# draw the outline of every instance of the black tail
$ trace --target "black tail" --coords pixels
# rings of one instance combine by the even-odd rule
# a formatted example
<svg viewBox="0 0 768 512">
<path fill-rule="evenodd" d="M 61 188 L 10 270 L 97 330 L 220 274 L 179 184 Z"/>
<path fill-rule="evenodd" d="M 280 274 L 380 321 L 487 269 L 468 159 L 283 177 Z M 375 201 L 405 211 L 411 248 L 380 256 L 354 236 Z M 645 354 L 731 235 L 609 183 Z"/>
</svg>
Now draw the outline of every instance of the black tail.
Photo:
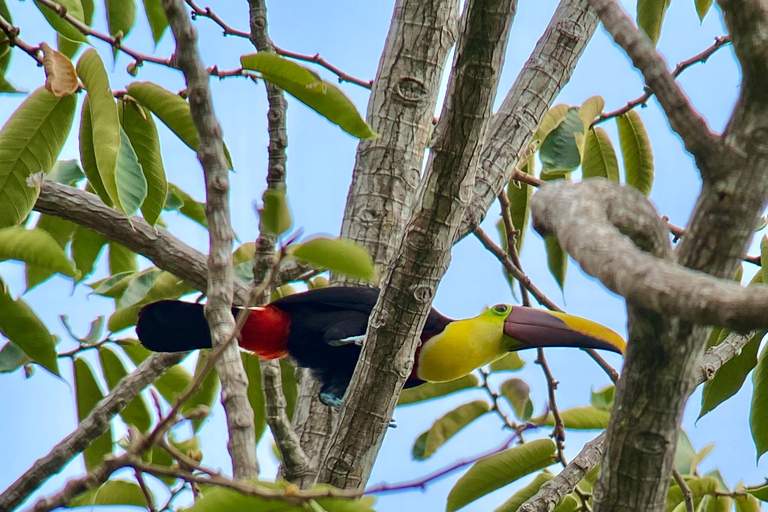
<svg viewBox="0 0 768 512">
<path fill-rule="evenodd" d="M 173 300 L 164 300 L 147 305 L 140 310 L 136 327 L 137 334 L 142 344 L 148 349 L 158 352 L 179 352 L 212 347 L 209 326 L 204 315 L 204 305 Z"/>
</svg>

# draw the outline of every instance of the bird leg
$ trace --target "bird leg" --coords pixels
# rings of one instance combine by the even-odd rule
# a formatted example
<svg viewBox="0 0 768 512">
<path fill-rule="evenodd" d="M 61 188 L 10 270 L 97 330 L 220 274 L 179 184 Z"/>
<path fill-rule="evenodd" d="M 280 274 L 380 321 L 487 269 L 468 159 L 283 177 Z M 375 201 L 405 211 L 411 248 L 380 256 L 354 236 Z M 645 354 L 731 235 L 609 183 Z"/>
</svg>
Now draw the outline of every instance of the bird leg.
<svg viewBox="0 0 768 512">
<path fill-rule="evenodd" d="M 327 341 L 328 345 L 336 347 L 341 346 L 352 344 L 359 346 L 362 346 L 363 341 L 366 335 L 362 334 L 364 335 L 352 336 L 337 340 L 333 340 Z"/>
</svg>

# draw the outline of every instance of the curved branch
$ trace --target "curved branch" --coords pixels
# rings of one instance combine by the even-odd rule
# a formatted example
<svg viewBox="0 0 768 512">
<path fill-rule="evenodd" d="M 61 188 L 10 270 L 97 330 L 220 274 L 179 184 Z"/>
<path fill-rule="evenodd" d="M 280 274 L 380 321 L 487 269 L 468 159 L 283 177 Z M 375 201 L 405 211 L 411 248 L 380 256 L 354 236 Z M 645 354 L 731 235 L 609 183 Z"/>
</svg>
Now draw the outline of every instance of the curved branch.
<svg viewBox="0 0 768 512">
<path fill-rule="evenodd" d="M 743 287 L 729 280 L 723 280 L 679 266 L 669 260 L 669 243 L 665 224 L 644 196 L 630 187 L 621 187 L 606 180 L 589 180 L 581 183 L 559 182 L 542 187 L 533 197 L 531 204 L 534 228 L 542 234 L 556 233 L 561 245 L 580 265 L 585 272 L 601 281 L 607 288 L 624 297 L 630 303 L 644 309 L 678 317 L 691 323 L 726 327 L 742 332 L 753 329 L 768 327 L 768 287 Z M 668 256 L 666 261 L 644 252 L 637 247 L 662 257 Z M 636 246 L 620 232 L 635 240 Z"/>
<path fill-rule="evenodd" d="M 560 501 L 575 488 L 577 483 L 601 461 L 605 440 L 605 431 L 585 445 L 577 456 L 553 479 L 543 485 L 538 492 L 519 508 L 519 512 L 551 512 Z M 716 372 L 726 363 L 741 353 L 744 346 L 751 340 L 753 333 L 743 335 L 731 332 L 721 344 L 711 348 L 703 358 L 695 383 L 697 386 L 713 378 Z"/>
<path fill-rule="evenodd" d="M 52 475 L 57 473 L 74 457 L 81 452 L 97 438 L 108 430 L 111 419 L 145 388 L 159 377 L 169 368 L 183 359 L 188 353 L 157 353 L 152 355 L 139 365 L 137 369 L 120 380 L 107 396 L 103 398 L 79 424 L 76 429 L 55 446 L 49 453 L 39 459 L 23 474 L 0 495 L 0 510 L 13 510 L 46 480 Z"/>
</svg>

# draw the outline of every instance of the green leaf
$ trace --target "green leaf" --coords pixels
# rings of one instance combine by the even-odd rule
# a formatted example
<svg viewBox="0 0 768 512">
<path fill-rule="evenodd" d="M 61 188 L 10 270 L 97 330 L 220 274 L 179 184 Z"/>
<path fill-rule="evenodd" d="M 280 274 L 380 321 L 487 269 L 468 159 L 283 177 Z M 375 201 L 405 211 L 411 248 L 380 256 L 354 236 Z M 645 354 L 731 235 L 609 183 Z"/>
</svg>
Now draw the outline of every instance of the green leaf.
<svg viewBox="0 0 768 512">
<path fill-rule="evenodd" d="M 614 402 L 615 392 L 615 385 L 611 384 L 604 387 L 596 391 L 592 391 L 590 401 L 591 405 L 598 409 L 609 411 L 611 410 Z"/>
<path fill-rule="evenodd" d="M 127 271 L 116 274 L 104 279 L 88 284 L 88 286 L 92 288 L 95 294 L 117 299 L 123 294 L 134 274 L 132 271 Z"/>
<path fill-rule="evenodd" d="M 655 47 L 659 39 L 662 25 L 666 11 L 670 3 L 670 0 L 638 0 L 637 7 L 637 24 L 646 34 Z"/>
<path fill-rule="evenodd" d="M 674 461 L 674 468 L 682 475 L 689 475 L 696 455 L 696 453 L 691 443 L 689 438 L 684 430 L 680 430 L 677 443 Z"/>
<path fill-rule="evenodd" d="M 525 233 L 529 224 L 530 214 L 530 199 L 533 193 L 533 187 L 525 183 L 519 183 L 519 188 L 514 182 L 510 182 L 507 187 L 507 195 L 510 205 L 509 210 L 511 219 L 514 226 L 518 233 L 516 239 L 515 246 L 519 255 L 521 253 Z M 534 156 L 533 153 L 524 165 L 519 170 L 529 175 L 534 175 L 535 171 Z"/>
<path fill-rule="evenodd" d="M 610 418 L 610 411 L 603 410 L 590 405 L 591 406 L 584 406 L 574 407 L 560 411 L 560 415 L 565 428 L 577 430 L 601 430 L 607 428 Z M 540 417 L 533 420 L 536 424 L 554 426 L 554 417 L 550 412 L 545 418 Z"/>
<path fill-rule="evenodd" d="M 295 376 L 295 368 L 285 359 L 281 359 L 279 362 L 281 369 L 281 382 L 283 390 L 283 393 L 286 399 L 286 413 L 292 421 L 295 410 L 296 403 L 298 396 L 298 383 Z"/>
<path fill-rule="evenodd" d="M 699 464 L 711 453 L 714 448 L 714 442 L 706 445 L 700 451 L 696 453 L 692 461 L 690 473 L 692 474 L 696 474 Z"/>
<path fill-rule="evenodd" d="M 584 132 L 583 122 L 579 117 L 579 108 L 570 108 L 561 123 L 553 130 L 547 136 L 542 142 L 539 153 L 542 164 L 542 172 L 548 174 L 570 172 L 581 164 L 581 157 L 576 140 L 575 134 Z"/>
<path fill-rule="evenodd" d="M 254 417 L 255 438 L 257 441 L 262 437 L 267 425 L 266 421 L 265 402 L 262 387 L 260 361 L 258 357 L 246 352 L 241 352 L 241 357 L 244 369 L 248 378 L 248 399 L 253 411 Z"/>
<path fill-rule="evenodd" d="M 741 353 L 723 365 L 711 379 L 705 383 L 702 395 L 702 404 L 700 413 L 698 418 L 700 418 L 737 393 L 743 385 L 749 373 L 757 365 L 757 356 L 761 341 L 767 331 L 758 331 L 742 349 Z M 726 330 L 726 335 L 731 331 Z"/>
<path fill-rule="evenodd" d="M 72 41 L 87 42 L 86 36 L 65 20 L 56 12 L 35 0 L 35 4 L 44 16 L 50 25 L 62 36 Z M 56 0 L 56 3 L 65 8 L 67 13 L 80 21 L 85 21 L 83 6 L 80 0 Z"/>
<path fill-rule="evenodd" d="M 184 98 L 150 82 L 134 82 L 127 87 L 128 94 L 153 113 L 190 148 L 196 151 L 199 143 L 197 132 L 191 116 L 188 102 Z M 230 156 L 225 144 L 224 151 L 229 167 L 233 168 Z"/>
<path fill-rule="evenodd" d="M 56 338 L 50 334 L 44 323 L 22 299 L 13 300 L 7 288 L 0 278 L 0 333 L 20 348 L 33 360 L 55 375 L 59 375 L 57 357 L 55 346 Z"/>
<path fill-rule="evenodd" d="M 137 304 L 143 300 L 149 291 L 154 285 L 162 271 L 157 268 L 150 268 L 148 271 L 135 274 L 128 284 L 124 292 L 119 299 L 117 306 L 119 308 L 126 308 Z"/>
<path fill-rule="evenodd" d="M 705 495 L 713 495 L 717 489 L 718 483 L 716 479 L 708 477 L 701 478 L 694 477 L 684 479 L 693 496 L 694 509 L 697 510 L 699 504 Z M 671 512 L 679 504 L 683 502 L 683 492 L 679 485 L 675 484 L 670 486 L 667 496 L 665 508 L 667 512 Z"/>
<path fill-rule="evenodd" d="M 602 112 L 605 104 L 605 100 L 601 96 L 597 95 L 589 98 L 578 108 L 578 115 L 583 124 L 583 129 L 582 133 L 586 134 L 595 120 Z"/>
<path fill-rule="evenodd" d="M 191 375 L 179 364 L 173 366 L 158 379 L 154 384 L 161 395 L 167 402 L 173 404 L 175 401 L 176 396 L 180 395 L 192 381 Z M 134 364 L 138 366 L 148 357 L 153 353 L 145 348 L 137 341 L 134 343 L 129 343 L 121 344 L 122 348 Z"/>
<path fill-rule="evenodd" d="M 764 268 L 768 268 L 768 236 L 764 235 L 761 241 L 761 270 Z M 766 273 L 762 280 L 763 284 L 768 284 L 768 273 Z"/>
<path fill-rule="evenodd" d="M 94 231 L 79 225 L 77 225 L 73 234 L 71 248 L 72 258 L 81 276 L 77 281 L 81 281 L 93 272 L 95 263 L 107 242 L 106 238 Z"/>
<path fill-rule="evenodd" d="M 171 183 L 168 183 L 168 193 L 176 196 L 183 202 L 183 206 L 179 207 L 178 209 L 181 214 L 196 222 L 207 229 L 207 221 L 205 203 L 195 201 L 192 197 L 175 185 Z"/>
<path fill-rule="evenodd" d="M 101 364 L 104 377 L 110 390 L 114 389 L 120 380 L 129 374 L 122 361 L 115 351 L 109 346 L 104 345 L 98 348 L 99 357 Z M 138 394 L 119 414 L 125 423 L 136 426 L 142 432 L 148 432 L 152 423 L 152 419 L 147 405 L 142 395 Z"/>
<path fill-rule="evenodd" d="M 646 131 L 639 114 L 632 109 L 624 115 L 617 117 L 617 121 L 620 142 L 623 158 L 627 184 L 634 187 L 646 196 L 650 195 L 654 177 L 654 168 L 652 148 Z"/>
<path fill-rule="evenodd" d="M 534 135 L 533 140 L 538 140 L 543 142 L 549 133 L 560 125 L 569 111 L 571 107 L 565 104 L 559 104 L 550 108 L 541 121 Z"/>
<path fill-rule="evenodd" d="M 115 169 L 115 183 L 117 190 L 119 202 L 119 209 L 128 217 L 132 216 L 142 205 L 147 195 L 147 182 L 142 167 L 127 135 L 121 126 L 120 131 L 121 142 Z"/>
<path fill-rule="evenodd" d="M 27 230 L 20 226 L 8 227 L 0 230 L 0 261 L 11 259 L 23 261 L 28 264 L 43 269 L 73 277 L 78 275 L 77 269 L 67 257 L 63 250 L 51 234 L 42 229 Z"/>
<path fill-rule="evenodd" d="M 469 403 L 463 404 L 436 420 L 430 428 L 419 436 L 412 447 L 412 458 L 419 460 L 425 460 L 433 455 L 437 449 L 443 445 L 461 430 L 476 419 L 490 411 L 490 405 L 484 400 L 475 400 Z"/>
<path fill-rule="evenodd" d="M 9 341 L 0 350 L 0 373 L 10 373 L 25 365 L 31 363 L 32 361 L 20 347 L 14 343 Z"/>
<path fill-rule="evenodd" d="M 748 493 L 762 501 L 768 502 L 768 484 L 766 484 L 761 486 L 748 488 L 744 488 L 744 491 Z"/>
<path fill-rule="evenodd" d="M 17 225 L 29 214 L 39 194 L 39 185 L 29 186 L 26 181 L 30 175 L 41 171 L 48 172 L 53 166 L 70 130 L 77 99 L 72 95 L 58 98 L 41 87 L 33 92 L 16 110 L 7 121 L 0 132 L 0 228 Z"/>
<path fill-rule="evenodd" d="M 505 381 L 501 384 L 501 393 L 508 401 L 512 407 L 517 417 L 522 421 L 528 421 L 531 417 L 533 413 L 533 404 L 530 398 L 530 388 L 528 384 L 521 379 L 513 378 Z"/>
<path fill-rule="evenodd" d="M 263 207 L 259 211 L 260 224 L 259 225 L 260 232 L 279 235 L 289 230 L 292 223 L 291 215 L 286 196 L 285 190 L 267 189 L 263 195 Z"/>
<path fill-rule="evenodd" d="M 168 26 L 168 22 L 160 0 L 143 0 L 145 13 L 147 17 L 152 33 L 155 45 L 159 42 Z"/>
<path fill-rule="evenodd" d="M 114 36 L 121 32 L 123 36 L 127 36 L 135 24 L 135 5 L 134 0 L 105 0 L 107 15 L 107 21 L 110 35 Z M 115 55 L 118 49 L 114 49 Z"/>
<path fill-rule="evenodd" d="M 620 182 L 618 162 L 617 157 L 609 136 L 605 130 L 599 127 L 587 131 L 582 168 L 583 178 L 601 177 L 606 178 L 616 183 Z"/>
<path fill-rule="evenodd" d="M 702 21 L 710 9 L 713 3 L 713 0 L 696 0 L 696 9 L 698 17 Z"/>
<path fill-rule="evenodd" d="M 768 449 L 768 348 L 764 348 L 761 353 L 753 374 L 753 392 L 750 416 L 750 425 L 753 438 L 757 451 L 757 461 Z"/>
<path fill-rule="evenodd" d="M 88 334 L 84 337 L 80 337 L 75 334 L 74 333 L 69 323 L 68 316 L 66 315 L 60 315 L 59 317 L 68 333 L 73 339 L 82 345 L 87 346 L 93 345 L 99 341 L 103 328 L 104 316 L 100 316 L 93 320 L 91 323 Z"/>
<path fill-rule="evenodd" d="M 366 249 L 357 243 L 342 238 L 334 239 L 318 237 L 293 247 L 293 256 L 306 262 L 316 268 L 328 269 L 332 272 L 363 279 L 371 282 L 375 280 L 375 271 L 372 260 Z"/>
<path fill-rule="evenodd" d="M 362 139 L 379 137 L 362 118 L 349 98 L 334 84 L 324 81 L 315 73 L 309 69 L 296 63 L 269 52 L 261 52 L 254 54 L 241 56 L 241 64 L 243 68 L 257 71 L 261 73 L 263 79 L 278 86 L 315 111 L 353 136 Z"/>
<path fill-rule="evenodd" d="M 109 196 L 99 172 L 94 145 L 94 137 L 91 110 L 91 96 L 87 94 L 84 99 L 81 114 L 81 121 L 79 135 L 79 144 L 80 158 L 83 169 L 88 179 L 88 184 L 107 206 L 113 206 L 112 200 Z"/>
<path fill-rule="evenodd" d="M 82 55 L 77 64 L 77 72 L 88 92 L 88 98 L 91 121 L 92 136 L 96 167 L 103 186 L 109 198 L 122 212 L 126 213 L 121 202 L 119 187 L 117 182 L 116 167 L 121 147 L 121 135 L 116 103 L 109 85 L 109 79 L 103 63 L 97 52 L 91 48 Z M 89 173 L 88 165 L 84 162 L 84 170 Z M 94 185 L 95 191 L 99 191 L 98 187 Z M 83 149 L 81 143 L 81 159 Z"/>
<path fill-rule="evenodd" d="M 58 217 L 51 215 L 41 214 L 32 232 L 39 232 L 47 233 L 53 238 L 60 249 L 61 254 L 66 258 L 64 251 L 73 234 L 76 224 Z M 25 267 L 27 291 L 28 291 L 38 284 L 43 282 L 56 273 L 56 272 L 48 268 L 43 267 L 39 267 L 32 263 L 27 263 Z"/>
<path fill-rule="evenodd" d="M 553 509 L 553 512 L 574 512 L 580 510 L 581 502 L 577 497 L 576 493 L 571 493 L 564 496 L 560 503 Z"/>
<path fill-rule="evenodd" d="M 549 439 L 537 439 L 483 459 L 474 464 L 458 481 L 451 490 L 447 499 L 446 512 L 453 512 L 481 497 L 526 475 L 555 463 L 555 443 Z"/>
<path fill-rule="evenodd" d="M 428 382 L 416 387 L 402 390 L 397 406 L 407 405 L 445 396 L 466 389 L 478 387 L 478 378 L 474 375 L 470 374 L 452 381 L 437 383 Z"/>
<path fill-rule="evenodd" d="M 121 99 L 118 103 L 118 113 L 121 124 L 132 145 L 145 178 L 147 190 L 145 199 L 141 205 L 142 214 L 147 222 L 152 226 L 156 223 L 164 207 L 168 189 L 165 171 L 162 160 L 159 139 L 155 124 L 150 111 L 144 107 L 134 102 Z"/>
<path fill-rule="evenodd" d="M 176 299 L 195 290 L 191 286 L 176 276 L 168 272 L 162 271 L 157 277 L 152 286 L 140 300 L 136 304 L 123 308 L 117 309 L 109 319 L 108 324 L 110 331 L 116 332 L 134 325 L 137 321 L 138 317 L 138 313 L 143 306 L 149 303 L 167 299 Z M 119 288 L 125 285 L 130 286 L 130 282 L 119 281 L 109 293 L 119 293 Z M 156 271 L 157 267 L 152 267 L 139 273 L 140 275 Z"/>
<path fill-rule="evenodd" d="M 79 357 L 74 360 L 74 379 L 78 416 L 79 421 L 84 420 L 100 400 L 104 397 L 98 385 L 95 377 L 89 365 L 84 359 Z M 100 464 L 106 455 L 112 453 L 112 431 L 111 427 L 106 432 L 91 442 L 83 452 L 86 469 L 90 471 Z"/>
<path fill-rule="evenodd" d="M 562 292 L 564 287 L 567 269 L 568 258 L 564 250 L 562 249 L 556 236 L 552 235 L 549 235 L 544 237 L 548 263 L 548 267 L 550 272 L 555 279 Z"/>
<path fill-rule="evenodd" d="M 114 241 L 108 241 L 109 251 L 109 270 L 112 275 L 130 271 L 136 271 L 137 269 L 136 253 Z"/>
<path fill-rule="evenodd" d="M 67 508 L 115 505 L 131 505 L 144 508 L 147 508 L 147 501 L 143 491 L 137 483 L 120 480 L 109 480 L 98 488 L 80 495 L 71 500 L 66 506 Z"/>
<path fill-rule="evenodd" d="M 761 506 L 758 500 L 754 496 L 750 495 L 740 495 L 735 498 L 736 512 L 761 512 Z"/>
<path fill-rule="evenodd" d="M 181 410 L 182 414 L 196 408 L 204 406 L 211 409 L 217 396 L 220 385 L 219 376 L 213 367 L 204 378 L 201 384 L 187 402 L 183 405 Z M 195 370 L 194 378 L 201 372 L 209 356 L 209 352 L 204 351 L 200 351 L 198 357 Z M 207 414 L 205 418 L 196 418 L 192 420 L 193 431 L 197 432 L 203 424 L 207 418 Z"/>
<path fill-rule="evenodd" d="M 516 512 L 520 507 L 524 503 L 534 496 L 539 490 L 543 484 L 554 478 L 554 474 L 542 472 L 542 473 L 537 474 L 533 481 L 516 492 L 505 502 L 494 510 L 494 512 Z"/>
<path fill-rule="evenodd" d="M 508 354 L 490 364 L 490 369 L 492 372 L 507 371 L 516 371 L 521 369 L 525 366 L 525 361 L 521 359 L 517 352 L 509 352 Z"/>
<path fill-rule="evenodd" d="M 72 159 L 70 160 L 58 160 L 53 166 L 47 177 L 48 180 L 52 180 L 66 185 L 73 186 L 79 181 L 85 178 L 85 174 L 78 164 L 77 160 Z"/>
</svg>

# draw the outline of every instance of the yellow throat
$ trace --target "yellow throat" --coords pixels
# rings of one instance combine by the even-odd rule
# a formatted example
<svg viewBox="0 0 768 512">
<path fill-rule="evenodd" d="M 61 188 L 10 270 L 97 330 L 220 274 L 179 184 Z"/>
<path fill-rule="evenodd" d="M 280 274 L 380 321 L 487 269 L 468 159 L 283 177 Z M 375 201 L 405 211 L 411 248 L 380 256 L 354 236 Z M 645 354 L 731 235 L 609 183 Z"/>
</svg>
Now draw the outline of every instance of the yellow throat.
<svg viewBox="0 0 768 512">
<path fill-rule="evenodd" d="M 501 315 L 490 308 L 486 308 L 481 314 L 473 318 L 451 322 L 440 334 L 429 339 L 422 345 L 418 358 L 417 376 L 421 379 L 433 382 L 451 381 L 466 375 L 478 367 L 488 364 L 505 355 L 507 351 L 503 342 L 503 324 L 506 314 Z"/>
</svg>

